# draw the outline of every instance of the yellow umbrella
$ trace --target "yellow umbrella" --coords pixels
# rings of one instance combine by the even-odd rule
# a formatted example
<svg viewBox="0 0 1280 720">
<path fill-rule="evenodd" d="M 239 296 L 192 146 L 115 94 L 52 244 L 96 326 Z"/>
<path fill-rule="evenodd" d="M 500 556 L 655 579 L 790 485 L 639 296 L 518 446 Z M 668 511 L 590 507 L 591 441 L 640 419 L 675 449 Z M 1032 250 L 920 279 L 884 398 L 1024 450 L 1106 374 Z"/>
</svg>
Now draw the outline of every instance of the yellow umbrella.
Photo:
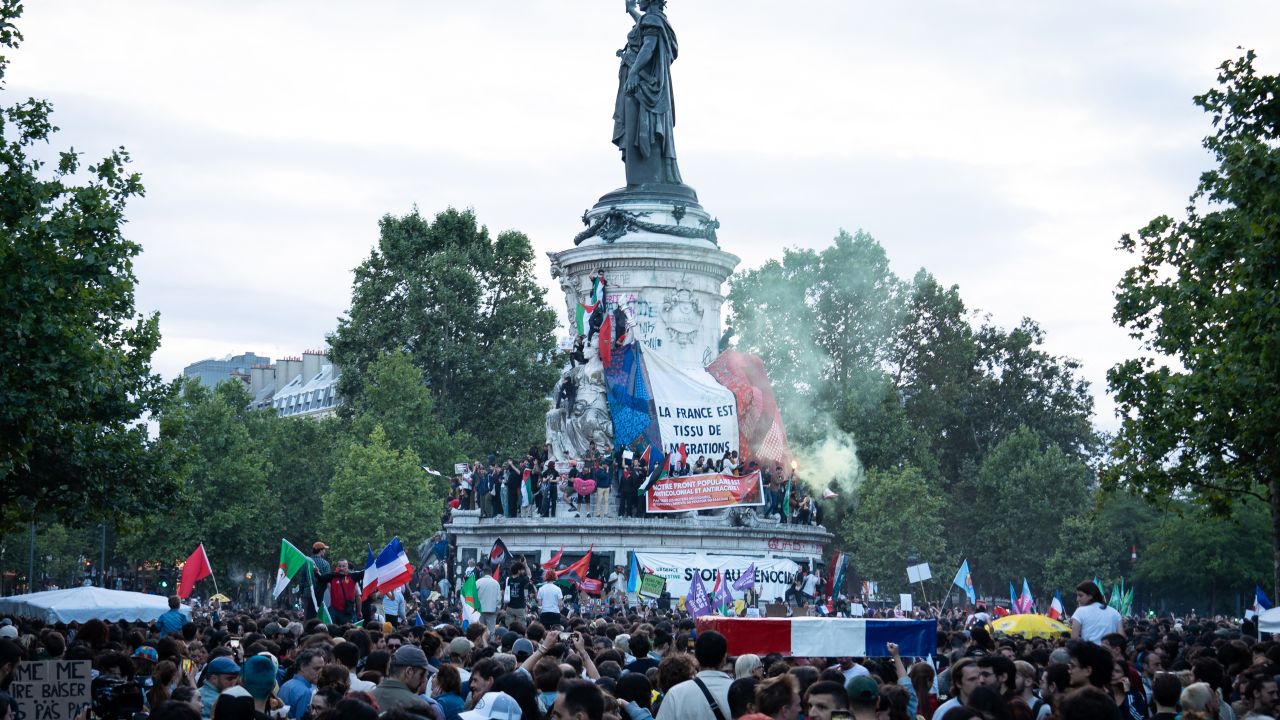
<svg viewBox="0 0 1280 720">
<path fill-rule="evenodd" d="M 223 594 L 219 594 L 212 595 L 209 599 L 210 602 L 217 601 L 223 603 L 227 603 L 231 602 L 231 599 Z"/>
<path fill-rule="evenodd" d="M 1028 638 L 1038 637 L 1047 638 L 1070 634 L 1070 627 L 1045 615 L 1031 614 L 1016 614 L 1003 617 L 992 621 L 991 626 L 993 631 L 998 634 L 1022 636 Z"/>
</svg>

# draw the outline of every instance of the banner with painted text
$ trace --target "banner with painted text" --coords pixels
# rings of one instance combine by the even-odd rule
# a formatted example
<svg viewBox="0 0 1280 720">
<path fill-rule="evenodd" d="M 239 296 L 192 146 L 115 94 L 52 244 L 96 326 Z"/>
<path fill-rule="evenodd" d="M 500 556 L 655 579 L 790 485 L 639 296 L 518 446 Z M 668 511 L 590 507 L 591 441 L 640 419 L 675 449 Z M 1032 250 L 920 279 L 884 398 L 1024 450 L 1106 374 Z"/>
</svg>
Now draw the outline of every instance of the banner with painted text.
<svg viewBox="0 0 1280 720">
<path fill-rule="evenodd" d="M 754 562 L 755 591 L 762 602 L 781 601 L 799 569 L 799 565 L 791 560 L 783 558 L 761 558 L 757 557 L 709 555 L 702 553 L 655 553 L 635 552 L 636 558 L 644 573 L 662 576 L 666 581 L 666 587 L 672 598 L 680 598 L 687 594 L 695 572 L 701 576 L 704 587 L 715 587 L 716 579 L 722 572 L 730 583 L 735 583 Z M 735 592 L 735 597 L 740 598 L 742 594 Z"/>
<path fill-rule="evenodd" d="M 718 460 L 727 452 L 734 452 L 739 450 L 739 435 L 736 399 L 731 391 L 719 383 L 702 368 L 683 368 L 670 363 L 658 353 L 644 353 L 645 376 L 649 383 L 664 456 L 669 454 L 684 455 L 688 464 L 692 466 L 700 456 L 708 460 Z"/>
<path fill-rule="evenodd" d="M 745 476 L 739 476 L 716 473 L 662 478 L 654 482 L 646 491 L 646 508 L 649 513 L 670 513 L 739 506 L 763 506 L 763 488 L 760 472 L 754 472 Z"/>
</svg>

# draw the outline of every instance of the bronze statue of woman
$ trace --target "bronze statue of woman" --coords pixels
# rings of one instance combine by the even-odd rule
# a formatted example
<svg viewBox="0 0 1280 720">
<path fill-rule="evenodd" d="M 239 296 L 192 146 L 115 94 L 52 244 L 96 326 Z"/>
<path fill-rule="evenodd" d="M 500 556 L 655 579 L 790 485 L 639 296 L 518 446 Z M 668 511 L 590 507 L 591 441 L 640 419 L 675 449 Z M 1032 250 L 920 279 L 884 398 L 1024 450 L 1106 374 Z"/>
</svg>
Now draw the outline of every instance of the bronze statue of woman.
<svg viewBox="0 0 1280 720">
<path fill-rule="evenodd" d="M 621 150 L 628 186 L 651 184 L 681 184 L 673 136 L 675 118 L 670 66 L 679 53 L 676 37 L 663 12 L 665 0 L 640 0 L 637 7 L 636 0 L 626 0 L 627 11 L 636 21 L 628 35 L 626 47 L 617 52 L 621 59 L 618 92 L 615 104 L 613 142 Z"/>
</svg>

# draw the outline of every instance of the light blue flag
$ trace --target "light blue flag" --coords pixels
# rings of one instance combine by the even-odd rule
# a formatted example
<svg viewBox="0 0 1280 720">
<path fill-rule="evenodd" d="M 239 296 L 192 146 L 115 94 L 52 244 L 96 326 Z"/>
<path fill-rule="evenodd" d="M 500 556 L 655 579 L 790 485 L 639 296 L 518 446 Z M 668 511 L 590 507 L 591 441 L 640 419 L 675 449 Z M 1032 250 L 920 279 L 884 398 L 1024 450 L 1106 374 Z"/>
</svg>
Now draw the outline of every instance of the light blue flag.
<svg viewBox="0 0 1280 720">
<path fill-rule="evenodd" d="M 640 579 L 640 575 L 637 557 L 634 551 L 632 551 L 629 572 L 628 571 L 627 593 L 634 593 L 638 592 Z"/>
<path fill-rule="evenodd" d="M 976 603 L 976 593 L 973 584 L 969 567 L 966 559 L 962 563 L 952 583 L 961 588 L 966 594 L 970 603 Z"/>
</svg>

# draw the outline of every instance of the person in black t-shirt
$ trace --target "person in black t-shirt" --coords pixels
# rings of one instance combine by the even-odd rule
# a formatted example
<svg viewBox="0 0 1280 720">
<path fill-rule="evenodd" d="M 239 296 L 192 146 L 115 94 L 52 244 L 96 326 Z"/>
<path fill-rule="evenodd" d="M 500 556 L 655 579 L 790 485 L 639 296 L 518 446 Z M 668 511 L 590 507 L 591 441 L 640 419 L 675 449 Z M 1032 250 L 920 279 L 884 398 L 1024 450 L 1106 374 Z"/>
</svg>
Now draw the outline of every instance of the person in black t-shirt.
<svg viewBox="0 0 1280 720">
<path fill-rule="evenodd" d="M 535 588 L 529 576 L 527 566 L 521 562 L 513 565 L 508 581 L 510 598 L 507 604 L 503 623 L 509 628 L 514 621 L 524 622 L 528 608 L 528 598 L 534 594 Z"/>
</svg>

